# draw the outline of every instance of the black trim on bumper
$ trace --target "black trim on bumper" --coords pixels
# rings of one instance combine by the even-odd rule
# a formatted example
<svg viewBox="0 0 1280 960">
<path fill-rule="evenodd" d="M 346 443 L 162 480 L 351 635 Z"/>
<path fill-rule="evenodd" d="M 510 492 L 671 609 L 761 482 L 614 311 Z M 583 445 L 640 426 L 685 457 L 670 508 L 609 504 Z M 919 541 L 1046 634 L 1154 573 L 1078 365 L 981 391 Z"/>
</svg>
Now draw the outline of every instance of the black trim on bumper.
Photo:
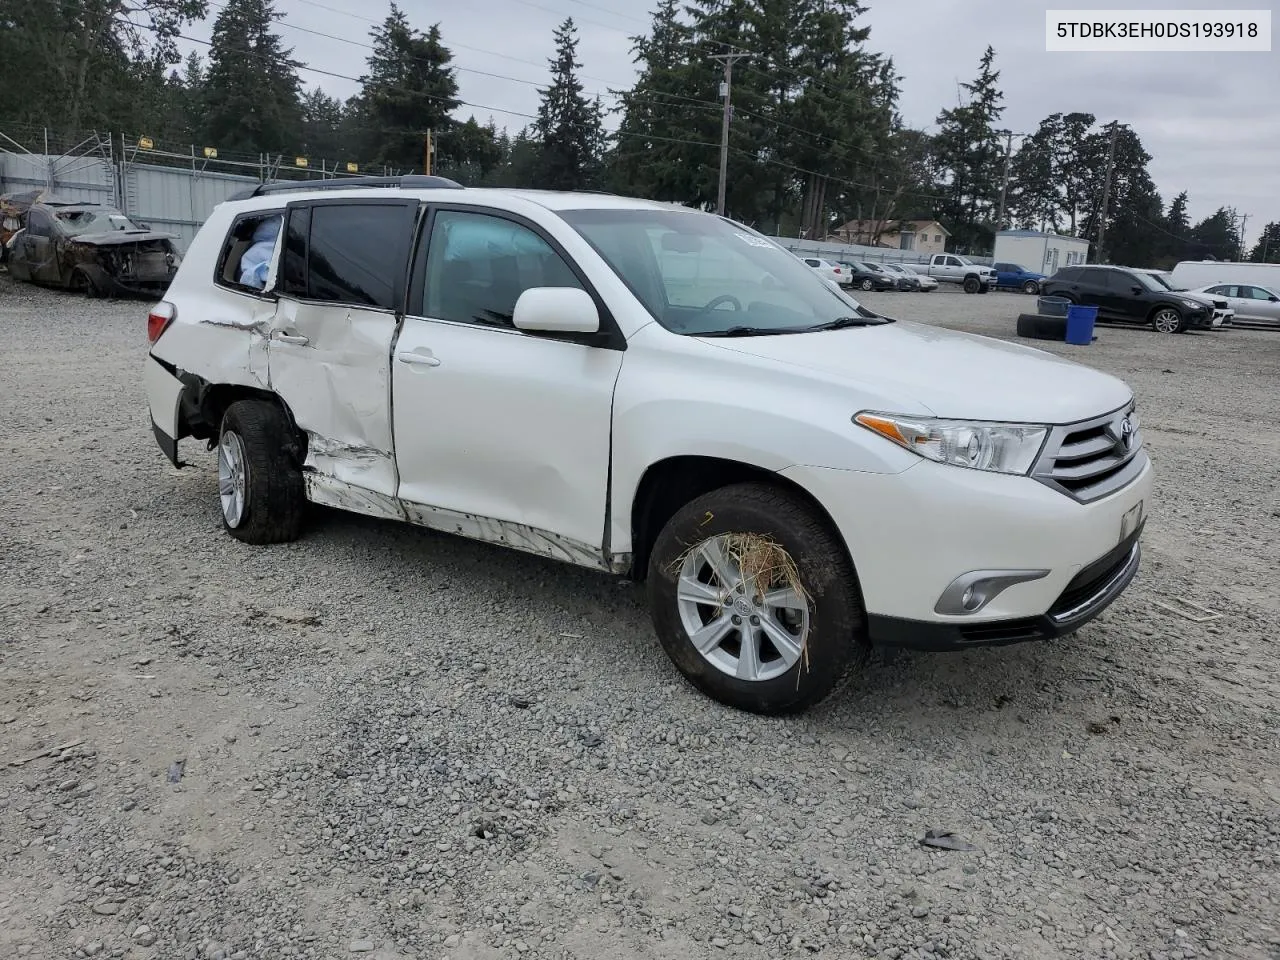
<svg viewBox="0 0 1280 960">
<path fill-rule="evenodd" d="M 1099 615 L 1125 590 L 1135 577 L 1140 566 L 1141 550 L 1139 529 L 1107 555 L 1084 568 L 1071 582 L 1046 614 L 1035 617 L 968 623 L 962 621 L 932 622 L 868 614 L 868 627 L 871 641 L 874 645 L 940 652 L 982 646 L 1000 646 L 1029 641 L 1054 638 L 1072 633 Z"/>
<path fill-rule="evenodd" d="M 183 465 L 178 458 L 178 441 L 170 437 L 152 420 L 153 433 L 158 444 L 165 455 L 175 467 L 180 469 Z"/>
</svg>

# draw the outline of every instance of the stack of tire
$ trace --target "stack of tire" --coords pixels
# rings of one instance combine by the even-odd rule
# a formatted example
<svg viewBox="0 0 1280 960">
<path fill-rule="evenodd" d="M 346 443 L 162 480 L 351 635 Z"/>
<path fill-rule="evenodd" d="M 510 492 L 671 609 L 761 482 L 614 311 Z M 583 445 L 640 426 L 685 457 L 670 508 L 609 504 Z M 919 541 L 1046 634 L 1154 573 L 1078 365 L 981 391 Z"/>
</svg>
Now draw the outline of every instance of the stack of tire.
<svg viewBox="0 0 1280 960">
<path fill-rule="evenodd" d="M 1064 298 L 1040 296 L 1037 300 L 1037 314 L 1023 313 L 1017 318 L 1016 331 L 1018 336 L 1033 339 L 1064 341 L 1066 334 L 1067 311 L 1072 302 Z"/>
</svg>

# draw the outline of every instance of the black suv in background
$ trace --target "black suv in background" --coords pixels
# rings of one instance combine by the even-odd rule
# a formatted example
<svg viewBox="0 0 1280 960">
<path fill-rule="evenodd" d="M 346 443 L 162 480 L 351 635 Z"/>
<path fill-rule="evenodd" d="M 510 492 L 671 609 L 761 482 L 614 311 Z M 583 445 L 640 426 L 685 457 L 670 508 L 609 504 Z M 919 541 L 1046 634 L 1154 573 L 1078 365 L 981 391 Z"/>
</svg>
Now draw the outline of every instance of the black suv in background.
<svg viewBox="0 0 1280 960">
<path fill-rule="evenodd" d="M 1213 308 L 1211 304 L 1169 289 L 1148 274 L 1116 267 L 1098 266 L 1074 266 L 1060 269 L 1041 285 L 1041 296 L 1064 298 L 1076 304 L 1098 307 L 1098 320 L 1148 324 L 1159 333 L 1180 333 L 1192 328 L 1210 329 L 1213 324 Z"/>
</svg>

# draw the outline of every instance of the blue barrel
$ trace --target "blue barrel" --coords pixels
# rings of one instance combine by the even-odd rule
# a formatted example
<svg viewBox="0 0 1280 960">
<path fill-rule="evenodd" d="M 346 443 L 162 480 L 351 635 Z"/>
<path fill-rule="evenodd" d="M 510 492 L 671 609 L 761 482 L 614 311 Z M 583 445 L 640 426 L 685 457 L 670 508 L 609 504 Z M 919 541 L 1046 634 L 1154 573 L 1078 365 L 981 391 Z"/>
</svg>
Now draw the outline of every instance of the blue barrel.
<svg viewBox="0 0 1280 960">
<path fill-rule="evenodd" d="M 1065 298 L 1050 296 L 1039 296 L 1037 302 L 1037 308 L 1040 315 L 1065 317 L 1071 301 Z"/>
<path fill-rule="evenodd" d="M 1098 310 L 1096 306 L 1071 305 L 1067 311 L 1065 342 L 1069 344 L 1080 345 L 1088 345 L 1093 341 L 1094 328 Z"/>
</svg>

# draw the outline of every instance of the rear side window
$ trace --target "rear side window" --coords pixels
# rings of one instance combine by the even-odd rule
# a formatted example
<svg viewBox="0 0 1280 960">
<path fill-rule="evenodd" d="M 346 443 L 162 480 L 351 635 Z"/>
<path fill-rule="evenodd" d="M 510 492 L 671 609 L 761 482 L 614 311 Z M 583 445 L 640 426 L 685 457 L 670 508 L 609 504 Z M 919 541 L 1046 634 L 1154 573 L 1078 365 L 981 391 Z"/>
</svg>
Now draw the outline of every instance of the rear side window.
<svg viewBox="0 0 1280 960">
<path fill-rule="evenodd" d="M 264 288 L 283 221 L 283 210 L 257 212 L 240 216 L 232 223 L 216 264 L 215 283 L 221 286 L 245 292 L 258 293 Z"/>
<path fill-rule="evenodd" d="M 341 203 L 318 203 L 293 209 L 287 230 L 281 288 L 283 292 L 306 300 L 390 310 L 399 310 L 413 233 L 416 204 Z"/>
</svg>

